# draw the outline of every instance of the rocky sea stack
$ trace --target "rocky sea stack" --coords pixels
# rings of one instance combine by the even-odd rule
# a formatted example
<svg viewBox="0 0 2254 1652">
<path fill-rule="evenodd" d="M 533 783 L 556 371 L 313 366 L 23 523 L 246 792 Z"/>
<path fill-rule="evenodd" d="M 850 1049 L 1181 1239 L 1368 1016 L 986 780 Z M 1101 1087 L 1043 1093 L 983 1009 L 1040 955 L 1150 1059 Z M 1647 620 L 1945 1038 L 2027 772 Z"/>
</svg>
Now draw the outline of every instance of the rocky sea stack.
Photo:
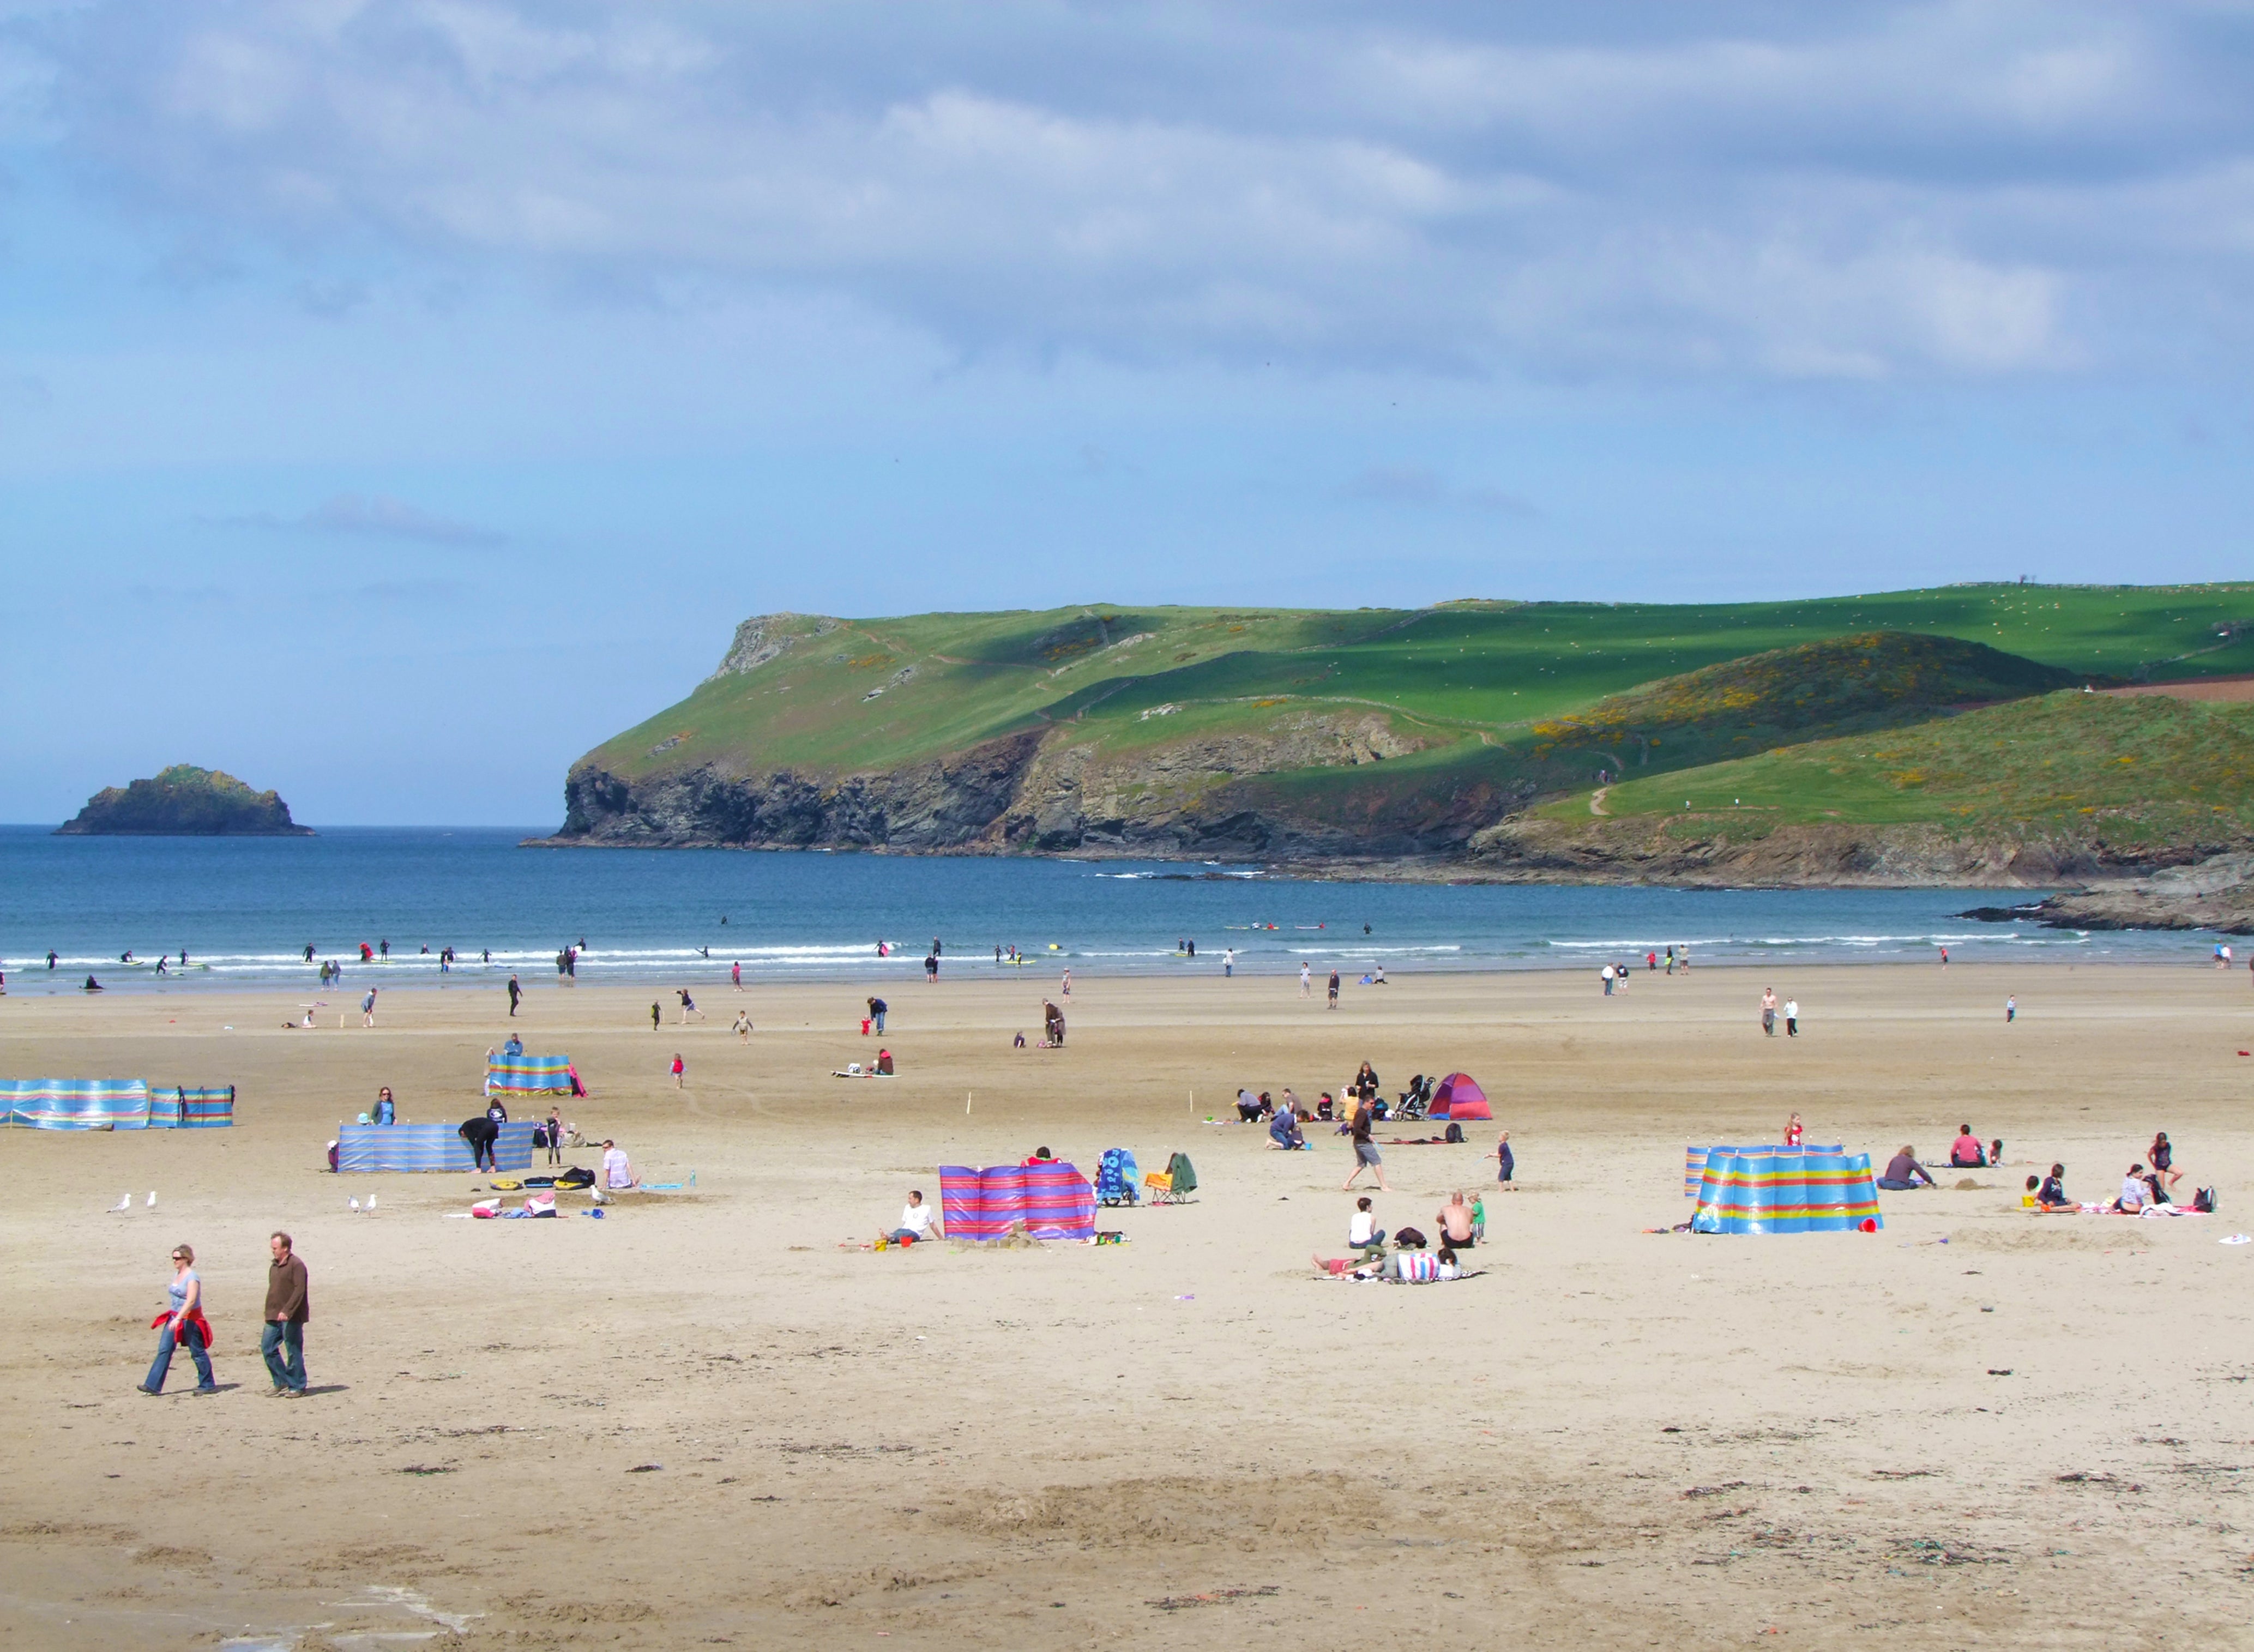
<svg viewBox="0 0 2254 1652">
<path fill-rule="evenodd" d="M 124 788 L 107 788 L 94 796 L 76 817 L 57 829 L 57 835 L 218 836 L 222 835 L 312 836 L 311 829 L 294 824 L 287 804 L 272 789 L 259 793 L 232 775 L 189 765 L 175 765 L 148 779 L 135 780 Z"/>
</svg>

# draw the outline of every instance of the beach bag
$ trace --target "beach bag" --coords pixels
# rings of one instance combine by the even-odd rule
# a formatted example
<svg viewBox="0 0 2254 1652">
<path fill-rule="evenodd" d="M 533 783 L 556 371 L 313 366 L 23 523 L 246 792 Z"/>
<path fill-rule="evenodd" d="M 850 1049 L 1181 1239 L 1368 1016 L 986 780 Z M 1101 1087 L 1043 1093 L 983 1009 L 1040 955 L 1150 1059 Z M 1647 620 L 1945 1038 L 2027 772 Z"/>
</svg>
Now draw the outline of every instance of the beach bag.
<svg viewBox="0 0 2254 1652">
<path fill-rule="evenodd" d="M 1464 1133 L 1460 1124 L 1452 1121 L 1447 1125 L 1444 1138 L 1445 1142 L 1451 1144 L 1461 1144 L 1465 1139 Z"/>
<path fill-rule="evenodd" d="M 536 1124 L 532 1137 L 532 1145 L 537 1149 L 544 1149 L 550 1145 L 550 1136 L 547 1127 L 543 1124 Z"/>
<path fill-rule="evenodd" d="M 2196 1188 L 2193 1209 L 2197 1212 L 2211 1214 L 2216 1210 L 2216 1189 L 2212 1187 Z"/>
<path fill-rule="evenodd" d="M 1428 1243 L 1427 1238 L 1418 1229 L 1412 1227 L 1405 1227 L 1397 1230 L 1394 1236 L 1394 1241 L 1397 1248 L 1404 1250 L 1423 1250 Z"/>
<path fill-rule="evenodd" d="M 595 1180 L 594 1172 L 586 1167 L 575 1166 L 567 1169 L 555 1179 L 554 1185 L 560 1188 L 584 1188 L 592 1186 Z"/>
</svg>

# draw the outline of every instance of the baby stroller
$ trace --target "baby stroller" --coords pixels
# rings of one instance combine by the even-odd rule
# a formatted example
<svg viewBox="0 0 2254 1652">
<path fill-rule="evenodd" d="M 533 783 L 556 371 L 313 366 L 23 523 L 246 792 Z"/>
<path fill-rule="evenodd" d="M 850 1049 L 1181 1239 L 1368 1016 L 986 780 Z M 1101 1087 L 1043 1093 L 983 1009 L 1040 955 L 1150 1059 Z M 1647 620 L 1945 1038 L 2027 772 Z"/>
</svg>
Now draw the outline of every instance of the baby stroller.
<svg viewBox="0 0 2254 1652">
<path fill-rule="evenodd" d="M 1399 1120 L 1421 1120 L 1427 1117 L 1435 1086 L 1433 1080 L 1420 1074 L 1414 1078 L 1409 1089 L 1404 1093 L 1393 1109 L 1392 1116 Z"/>
<path fill-rule="evenodd" d="M 1096 1190 L 1099 1205 L 1105 1207 L 1136 1206 L 1138 1202 L 1139 1172 L 1134 1155 L 1128 1150 L 1114 1148 L 1103 1151 L 1100 1162 Z"/>
</svg>

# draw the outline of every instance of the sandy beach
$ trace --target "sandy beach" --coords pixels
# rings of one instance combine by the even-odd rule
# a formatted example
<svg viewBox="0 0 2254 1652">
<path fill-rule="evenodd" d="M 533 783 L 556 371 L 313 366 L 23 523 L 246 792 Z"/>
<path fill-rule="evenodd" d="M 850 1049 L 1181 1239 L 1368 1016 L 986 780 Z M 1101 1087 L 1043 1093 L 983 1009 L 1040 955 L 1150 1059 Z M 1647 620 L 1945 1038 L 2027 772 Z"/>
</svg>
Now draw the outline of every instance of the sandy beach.
<svg viewBox="0 0 2254 1652">
<path fill-rule="evenodd" d="M 1801 1038 L 1760 1036 L 1756 970 L 1638 976 L 1607 999 L 1592 974 L 1398 976 L 1328 1010 L 1284 977 L 1074 981 L 1067 1049 L 1033 1048 L 1047 976 L 890 989 L 894 1080 L 834 1081 L 831 1068 L 873 1055 L 851 986 L 698 990 L 707 1021 L 651 1032 L 647 991 L 536 985 L 514 1024 L 493 990 L 387 991 L 374 1031 L 340 993 L 318 1031 L 283 1031 L 298 994 L 0 1000 L 0 1073 L 238 1085 L 231 1131 L 5 1135 L 9 1404 L 0 1510 L 0 1648 L 200 1646 L 547 1648 L 920 1644 L 1445 1647 L 1522 1634 L 1536 1644 L 1873 1646 L 2254 1644 L 2253 1249 L 2216 1242 L 2253 1226 L 2254 991 L 2194 962 L 2177 968 L 1803 967 L 1772 983 L 1802 1005 Z M 472 1177 L 326 1174 L 325 1144 L 387 1083 L 411 1121 L 474 1113 L 484 1053 L 514 1026 L 534 1052 L 568 1051 L 593 1093 L 564 1109 L 589 1138 L 616 1136 L 645 1178 L 695 1189 L 625 1197 L 600 1221 L 468 1222 Z M 1308 1256 L 1343 1252 L 1350 1148 L 1325 1130 L 1289 1156 L 1227 1118 L 1236 1087 L 1333 1090 L 1368 1058 L 1393 1094 L 1416 1072 L 1472 1072 L 1517 1152 L 1518 1192 L 1494 1193 L 1494 1127 L 1461 1146 L 1389 1146 L 1380 1222 L 1425 1228 L 1451 1188 L 1488 1192 L 1479 1278 L 1424 1289 L 1320 1280 Z M 859 1249 L 943 1163 L 1011 1163 L 1043 1144 L 1090 1172 L 1105 1146 L 1195 1160 L 1195 1203 L 1104 1214 L 1123 1247 Z M 1774 1141 L 1789 1111 L 1858 1152 L 1916 1144 L 1942 1188 L 1886 1196 L 1883 1233 L 1741 1239 L 1676 1235 L 1685 1143 Z M 2026 1215 L 2020 1185 L 2058 1158 L 2077 1197 L 2109 1196 L 2160 1128 L 2222 1213 L 2171 1222 Z M 172 1245 L 198 1250 L 225 1392 L 199 1399 L 184 1355 L 162 1397 L 139 1395 Z M 309 1398 L 270 1401 L 256 1346 L 269 1230 L 289 1228 L 312 1272 Z M 1939 1170 L 1958 1122 L 2008 1144 L 2000 1170 Z"/>
</svg>

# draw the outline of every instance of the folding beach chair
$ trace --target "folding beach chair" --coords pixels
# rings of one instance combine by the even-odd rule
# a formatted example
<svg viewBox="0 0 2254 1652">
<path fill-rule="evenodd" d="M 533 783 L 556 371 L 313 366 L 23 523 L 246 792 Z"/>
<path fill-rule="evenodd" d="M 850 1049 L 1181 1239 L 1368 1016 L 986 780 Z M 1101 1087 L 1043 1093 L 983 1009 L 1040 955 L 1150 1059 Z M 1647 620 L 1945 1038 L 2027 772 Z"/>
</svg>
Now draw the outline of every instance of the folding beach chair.
<svg viewBox="0 0 2254 1652">
<path fill-rule="evenodd" d="M 1133 1155 L 1127 1149 L 1105 1149 L 1101 1158 L 1096 1189 L 1098 1203 L 1104 1207 L 1133 1206 L 1138 1202 L 1138 1169 Z"/>
<path fill-rule="evenodd" d="M 1186 1155 L 1178 1152 L 1172 1155 L 1166 1172 L 1151 1172 L 1144 1178 L 1144 1185 L 1152 1204 L 1186 1202 L 1197 1186 L 1196 1175 Z"/>
</svg>

